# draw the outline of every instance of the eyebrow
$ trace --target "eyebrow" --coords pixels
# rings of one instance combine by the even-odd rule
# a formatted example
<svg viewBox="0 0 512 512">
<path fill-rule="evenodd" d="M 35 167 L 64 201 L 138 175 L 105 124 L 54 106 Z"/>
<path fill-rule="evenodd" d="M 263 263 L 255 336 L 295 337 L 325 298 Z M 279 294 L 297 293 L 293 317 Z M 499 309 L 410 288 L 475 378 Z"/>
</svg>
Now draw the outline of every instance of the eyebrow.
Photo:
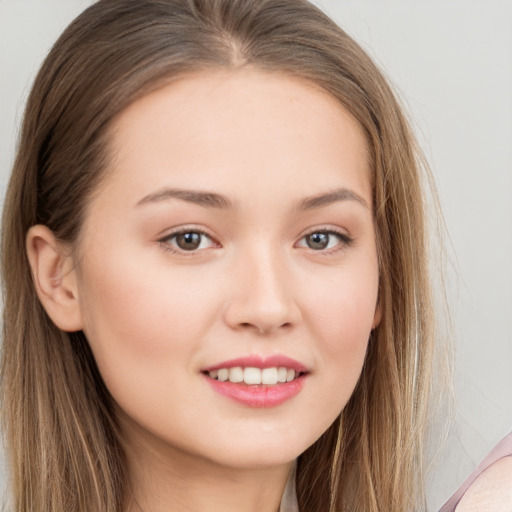
<svg viewBox="0 0 512 512">
<path fill-rule="evenodd" d="M 366 201 L 359 195 L 353 191 L 346 188 L 340 188 L 335 190 L 306 198 L 300 203 L 299 208 L 301 211 L 324 207 L 336 202 L 349 200 L 350 201 L 355 201 L 367 209 L 371 209 Z"/>
<path fill-rule="evenodd" d="M 155 203 L 171 199 L 177 199 L 204 207 L 209 208 L 227 209 L 232 207 L 232 204 L 230 200 L 224 196 L 216 193 L 190 190 L 170 188 L 166 188 L 146 196 L 138 202 L 136 206 L 151 203 Z"/>
<path fill-rule="evenodd" d="M 136 206 L 164 201 L 171 199 L 176 199 L 195 204 L 208 208 L 228 209 L 233 207 L 233 203 L 225 196 L 217 193 L 173 188 L 166 188 L 150 194 L 139 200 Z M 359 195 L 353 191 L 346 188 L 340 188 L 329 192 L 316 195 L 303 199 L 299 204 L 298 209 L 302 211 L 320 208 L 337 202 L 350 200 L 358 203 L 367 209 L 370 209 L 368 203 Z"/>
</svg>

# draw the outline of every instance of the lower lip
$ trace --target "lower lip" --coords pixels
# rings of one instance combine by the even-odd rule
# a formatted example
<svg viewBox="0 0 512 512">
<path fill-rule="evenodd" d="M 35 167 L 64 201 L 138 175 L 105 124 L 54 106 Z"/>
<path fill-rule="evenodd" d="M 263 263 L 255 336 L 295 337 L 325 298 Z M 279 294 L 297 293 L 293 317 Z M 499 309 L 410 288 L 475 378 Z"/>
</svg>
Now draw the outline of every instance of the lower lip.
<svg viewBox="0 0 512 512">
<path fill-rule="evenodd" d="M 246 406 L 256 408 L 268 408 L 278 406 L 297 395 L 303 388 L 305 381 L 306 375 L 302 375 L 290 382 L 282 383 L 270 386 L 260 385 L 249 385 L 236 383 L 232 383 L 228 381 L 223 382 L 211 378 L 205 375 L 205 377 L 214 391 L 234 401 Z"/>
</svg>

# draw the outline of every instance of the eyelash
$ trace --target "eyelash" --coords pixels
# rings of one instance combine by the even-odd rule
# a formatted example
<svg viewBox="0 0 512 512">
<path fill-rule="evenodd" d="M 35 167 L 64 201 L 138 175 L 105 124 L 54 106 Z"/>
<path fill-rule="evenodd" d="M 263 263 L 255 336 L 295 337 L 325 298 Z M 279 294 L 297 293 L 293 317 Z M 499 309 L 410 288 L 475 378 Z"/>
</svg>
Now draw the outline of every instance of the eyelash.
<svg viewBox="0 0 512 512">
<path fill-rule="evenodd" d="M 215 240 L 213 236 L 204 230 L 197 228 L 184 228 L 177 231 L 173 232 L 158 240 L 158 242 L 165 251 L 176 254 L 193 256 L 203 249 L 198 248 L 190 250 L 181 249 L 171 244 L 171 240 L 175 239 L 181 235 L 192 234 L 196 234 L 210 239 L 213 247 L 221 245 Z M 335 254 L 351 246 L 355 240 L 345 233 L 331 228 L 322 228 L 313 230 L 302 235 L 297 244 L 310 236 L 317 234 L 324 234 L 337 237 L 339 241 L 333 248 L 316 250 L 308 246 L 307 242 L 299 247 L 311 249 L 313 252 L 325 255 L 330 255 Z"/>
</svg>

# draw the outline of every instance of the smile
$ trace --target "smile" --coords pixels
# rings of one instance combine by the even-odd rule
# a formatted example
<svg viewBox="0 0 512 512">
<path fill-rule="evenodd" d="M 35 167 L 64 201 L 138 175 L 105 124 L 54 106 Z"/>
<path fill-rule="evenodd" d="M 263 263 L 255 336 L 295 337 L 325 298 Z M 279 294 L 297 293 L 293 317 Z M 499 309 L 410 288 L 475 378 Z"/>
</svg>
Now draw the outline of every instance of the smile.
<svg viewBox="0 0 512 512">
<path fill-rule="evenodd" d="M 271 367 L 262 369 L 254 367 L 238 367 L 216 369 L 208 372 L 209 377 L 221 382 L 242 383 L 249 385 L 262 385 L 271 386 L 293 381 L 302 374 L 291 368 L 283 367 Z"/>
<path fill-rule="evenodd" d="M 303 388 L 309 373 L 308 369 L 296 361 L 284 356 L 276 355 L 265 358 L 252 356 L 226 361 L 210 368 L 203 369 L 202 374 L 212 389 L 218 394 L 246 407 L 259 408 L 276 407 L 296 396 Z"/>
</svg>

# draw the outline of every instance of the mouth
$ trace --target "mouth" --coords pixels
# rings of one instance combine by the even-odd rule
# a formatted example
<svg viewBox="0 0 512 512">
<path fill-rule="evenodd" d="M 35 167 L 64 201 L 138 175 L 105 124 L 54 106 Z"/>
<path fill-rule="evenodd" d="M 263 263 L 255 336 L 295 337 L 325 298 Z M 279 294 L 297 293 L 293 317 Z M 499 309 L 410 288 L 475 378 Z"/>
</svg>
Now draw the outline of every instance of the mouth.
<svg viewBox="0 0 512 512">
<path fill-rule="evenodd" d="M 212 389 L 221 395 L 245 406 L 262 408 L 279 406 L 299 393 L 303 388 L 308 372 L 304 366 L 293 360 L 279 355 L 264 359 L 253 357 L 243 358 L 222 363 L 214 367 L 208 368 L 201 372 L 209 383 Z"/>
<path fill-rule="evenodd" d="M 247 367 L 235 366 L 237 367 L 215 369 L 207 372 L 202 372 L 210 378 L 220 382 L 228 382 L 236 384 L 272 386 L 291 382 L 305 374 L 292 368 L 282 367 L 268 367 L 263 369 L 255 367 Z"/>
</svg>

